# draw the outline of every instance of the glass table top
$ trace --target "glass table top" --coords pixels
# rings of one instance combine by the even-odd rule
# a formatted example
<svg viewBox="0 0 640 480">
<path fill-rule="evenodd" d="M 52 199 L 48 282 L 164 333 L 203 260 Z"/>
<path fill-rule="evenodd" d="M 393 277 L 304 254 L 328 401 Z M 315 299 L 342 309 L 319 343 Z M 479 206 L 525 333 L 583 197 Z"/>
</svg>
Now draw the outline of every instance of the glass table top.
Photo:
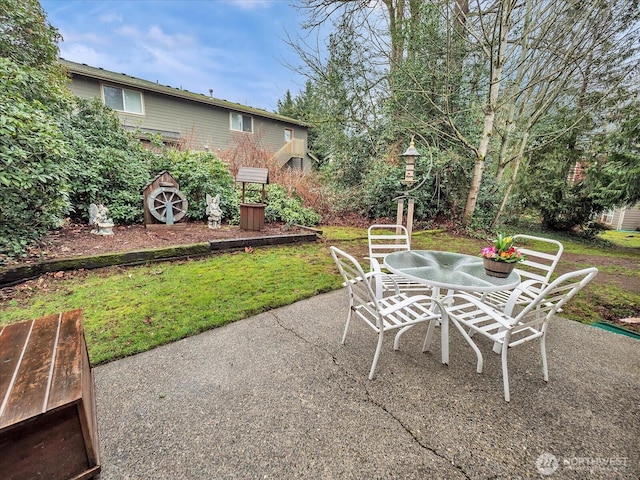
<svg viewBox="0 0 640 480">
<path fill-rule="evenodd" d="M 468 255 L 450 252 L 422 250 L 393 252 L 385 257 L 384 264 L 389 271 L 415 281 L 436 287 L 455 290 L 486 292 L 513 289 L 520 283 L 520 276 L 515 271 L 505 278 L 492 277 L 485 274 L 482 258 Z"/>
</svg>

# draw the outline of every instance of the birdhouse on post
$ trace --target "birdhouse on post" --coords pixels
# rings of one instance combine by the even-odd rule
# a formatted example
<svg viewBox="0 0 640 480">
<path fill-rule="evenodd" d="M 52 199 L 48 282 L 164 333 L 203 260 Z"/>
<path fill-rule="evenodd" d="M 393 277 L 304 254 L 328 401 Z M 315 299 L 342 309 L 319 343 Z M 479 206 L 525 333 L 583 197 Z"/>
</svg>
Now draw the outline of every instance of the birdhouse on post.
<svg viewBox="0 0 640 480">
<path fill-rule="evenodd" d="M 414 176 L 415 162 L 417 157 L 422 156 L 415 147 L 413 136 L 410 145 L 406 151 L 402 154 L 400 156 L 404 157 L 406 163 L 405 174 L 405 178 L 401 183 L 405 185 L 409 189 L 415 182 Z M 397 224 L 402 225 L 403 223 L 404 205 L 404 198 L 408 198 L 407 224 L 406 226 L 410 239 L 412 231 L 414 212 L 414 198 L 409 195 L 412 190 L 406 190 L 402 196 L 398 197 L 397 220 Z"/>
<path fill-rule="evenodd" d="M 245 230 L 258 231 L 262 230 L 264 226 L 265 210 L 265 186 L 268 182 L 268 169 L 264 168 L 244 167 L 240 167 L 236 177 L 236 182 L 242 183 L 242 194 L 240 208 L 240 229 Z M 262 185 L 261 198 L 261 203 L 246 203 L 245 196 L 246 186 L 251 183 Z"/>
</svg>

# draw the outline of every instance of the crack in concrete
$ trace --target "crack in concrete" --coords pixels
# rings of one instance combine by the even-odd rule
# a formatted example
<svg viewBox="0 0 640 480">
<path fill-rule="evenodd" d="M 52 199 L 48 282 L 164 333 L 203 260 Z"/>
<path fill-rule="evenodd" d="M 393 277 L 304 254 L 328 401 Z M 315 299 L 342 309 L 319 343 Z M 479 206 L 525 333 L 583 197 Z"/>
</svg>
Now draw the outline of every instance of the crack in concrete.
<svg viewBox="0 0 640 480">
<path fill-rule="evenodd" d="M 461 466 L 455 464 L 453 460 L 444 455 L 440 454 L 437 450 L 423 443 L 413 431 L 399 418 L 394 414 L 384 405 L 374 399 L 369 390 L 366 383 L 361 380 L 361 378 L 348 371 L 344 366 L 339 363 L 335 355 L 327 349 L 309 340 L 290 327 L 283 324 L 281 320 L 275 312 L 271 311 L 270 313 L 275 320 L 277 325 L 284 330 L 292 334 L 303 342 L 328 354 L 331 358 L 333 362 L 343 373 L 357 384 L 360 384 L 364 390 L 367 400 L 381 410 L 401 426 L 419 447 L 448 462 L 462 474 L 467 479 L 471 478 Z"/>
<path fill-rule="evenodd" d="M 375 405 L 383 411 L 390 417 L 396 421 L 413 439 L 415 443 L 419 445 L 421 448 L 430 452 L 436 456 L 448 462 L 460 472 L 465 478 L 470 479 L 471 477 L 459 466 L 455 464 L 453 460 L 444 455 L 440 454 L 437 450 L 423 443 L 417 436 L 405 423 L 382 404 L 374 399 L 370 393 L 366 385 L 364 385 L 365 392 L 371 403 Z"/>
</svg>

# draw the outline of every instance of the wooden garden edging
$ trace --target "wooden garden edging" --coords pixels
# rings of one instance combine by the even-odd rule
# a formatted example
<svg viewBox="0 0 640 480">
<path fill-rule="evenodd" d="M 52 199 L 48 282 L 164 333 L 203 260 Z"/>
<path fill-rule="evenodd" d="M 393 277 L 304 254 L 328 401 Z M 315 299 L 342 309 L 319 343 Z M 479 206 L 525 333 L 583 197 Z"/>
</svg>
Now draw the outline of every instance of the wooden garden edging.
<svg viewBox="0 0 640 480">
<path fill-rule="evenodd" d="M 159 261 L 165 261 L 191 257 L 203 256 L 226 251 L 241 250 L 248 247 L 272 246 L 286 244 L 315 242 L 322 233 L 320 230 L 310 229 L 312 233 L 243 238 L 213 241 L 182 246 L 117 253 L 104 254 L 93 256 L 86 256 L 52 260 L 48 260 L 35 264 L 14 266 L 0 269 L 0 288 L 12 286 L 46 273 L 82 269 L 92 269 L 118 265 L 133 265 Z"/>
</svg>

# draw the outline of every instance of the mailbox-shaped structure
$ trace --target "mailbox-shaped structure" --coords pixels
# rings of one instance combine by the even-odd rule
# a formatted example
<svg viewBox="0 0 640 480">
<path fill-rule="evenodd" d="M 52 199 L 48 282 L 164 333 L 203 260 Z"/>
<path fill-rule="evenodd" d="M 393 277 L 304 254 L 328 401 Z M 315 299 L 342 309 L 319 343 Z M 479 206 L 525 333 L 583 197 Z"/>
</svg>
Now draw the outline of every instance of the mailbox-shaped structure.
<svg viewBox="0 0 640 480">
<path fill-rule="evenodd" d="M 263 229 L 264 225 L 265 211 L 265 186 L 268 182 L 268 169 L 264 168 L 244 167 L 240 167 L 235 180 L 242 183 L 242 195 L 240 207 L 240 229 L 247 230 L 258 231 Z M 246 185 L 250 183 L 262 184 L 261 203 L 245 203 L 245 195 Z"/>
</svg>

